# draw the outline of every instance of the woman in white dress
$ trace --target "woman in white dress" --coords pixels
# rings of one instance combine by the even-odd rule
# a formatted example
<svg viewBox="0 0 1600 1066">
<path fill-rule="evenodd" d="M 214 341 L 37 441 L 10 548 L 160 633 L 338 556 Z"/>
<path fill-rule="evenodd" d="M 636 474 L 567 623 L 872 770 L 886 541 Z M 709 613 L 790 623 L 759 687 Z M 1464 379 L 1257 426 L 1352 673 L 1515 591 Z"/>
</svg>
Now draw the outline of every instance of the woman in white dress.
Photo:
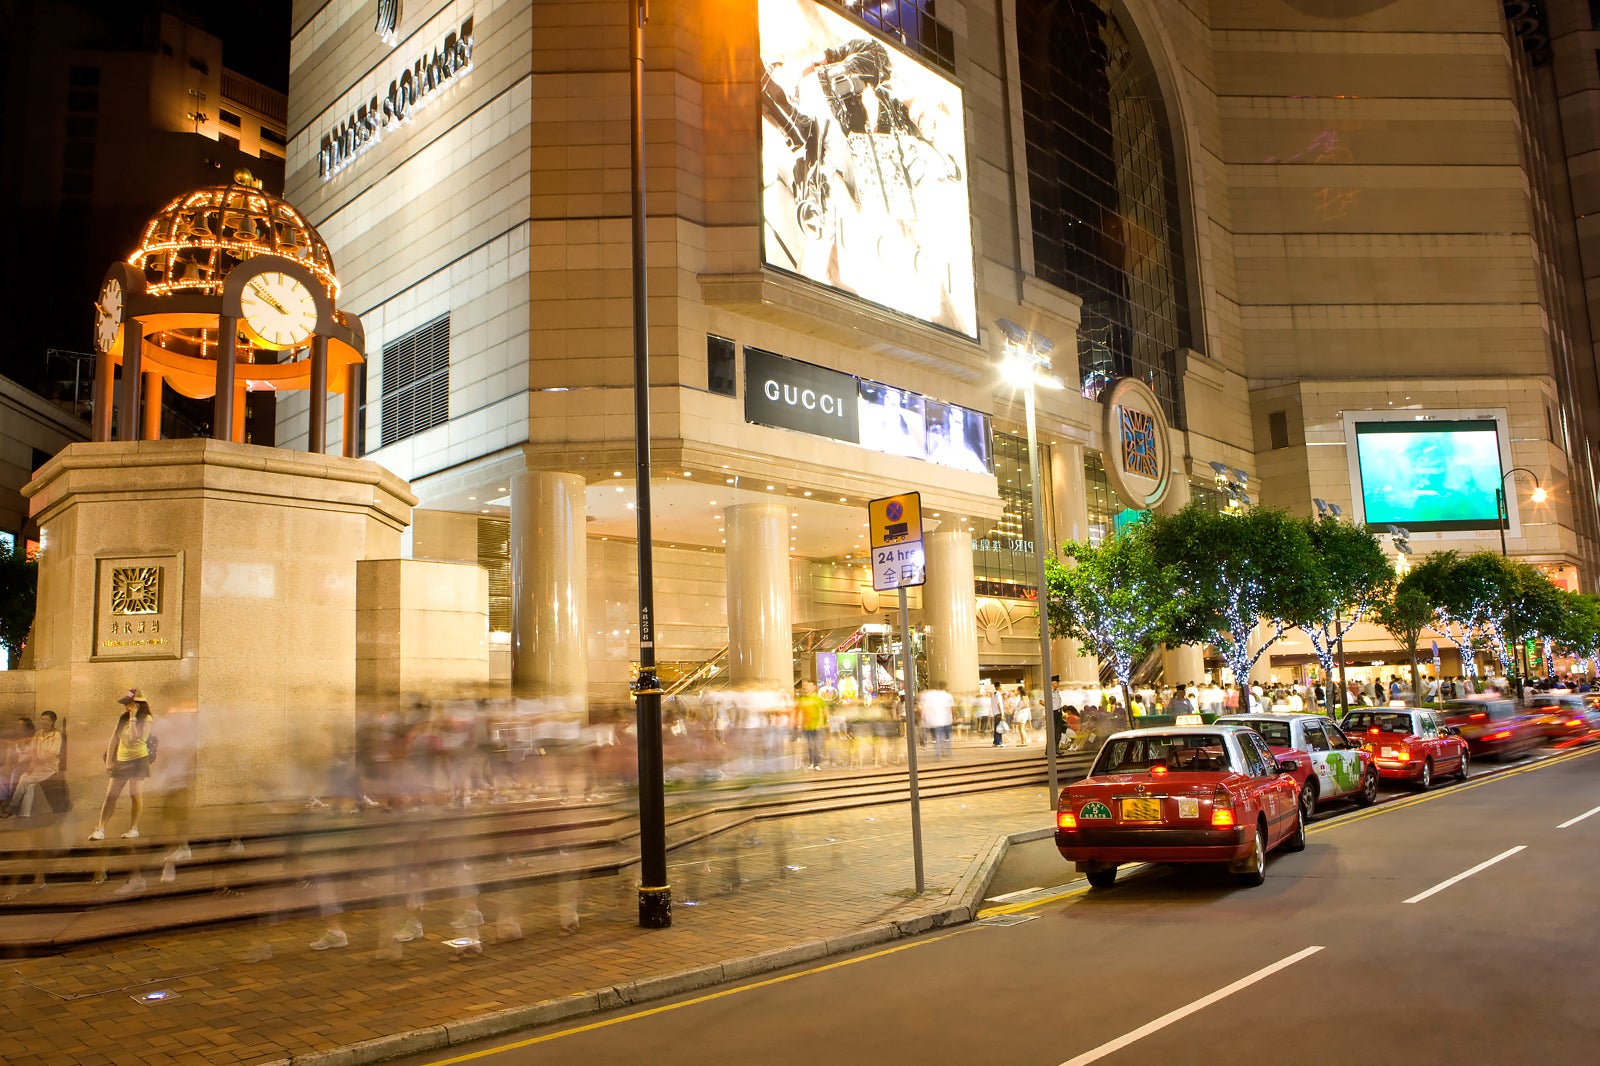
<svg viewBox="0 0 1600 1066">
<path fill-rule="evenodd" d="M 1025 746 L 1030 743 L 1029 730 L 1032 720 L 1032 708 L 1023 688 L 1019 685 L 1014 696 L 1014 707 L 1012 715 L 1019 746 Z"/>
</svg>

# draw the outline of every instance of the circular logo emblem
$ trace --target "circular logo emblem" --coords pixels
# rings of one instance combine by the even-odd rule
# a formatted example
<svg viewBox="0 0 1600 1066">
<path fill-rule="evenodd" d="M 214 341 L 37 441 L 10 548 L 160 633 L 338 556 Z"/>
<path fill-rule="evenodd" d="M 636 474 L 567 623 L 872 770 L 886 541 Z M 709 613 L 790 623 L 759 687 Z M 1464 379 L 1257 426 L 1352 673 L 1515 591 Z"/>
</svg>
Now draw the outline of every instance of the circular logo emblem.
<svg viewBox="0 0 1600 1066">
<path fill-rule="evenodd" d="M 1101 393 L 1104 467 L 1111 488 L 1127 507 L 1138 510 L 1153 508 L 1165 498 L 1170 484 L 1173 465 L 1169 427 L 1157 397 L 1142 381 L 1122 377 Z"/>
<path fill-rule="evenodd" d="M 888 519 L 892 521 L 897 521 L 903 517 L 904 511 L 902 504 L 898 501 L 892 501 L 886 507 L 885 512 Z"/>
</svg>

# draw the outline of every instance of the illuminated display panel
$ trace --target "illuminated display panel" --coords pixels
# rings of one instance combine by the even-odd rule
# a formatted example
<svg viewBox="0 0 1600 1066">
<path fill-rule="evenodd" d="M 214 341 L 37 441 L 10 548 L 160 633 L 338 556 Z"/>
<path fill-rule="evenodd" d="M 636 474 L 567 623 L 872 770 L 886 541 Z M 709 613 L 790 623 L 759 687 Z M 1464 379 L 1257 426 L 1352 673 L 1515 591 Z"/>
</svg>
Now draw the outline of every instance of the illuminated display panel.
<svg viewBox="0 0 1600 1066">
<path fill-rule="evenodd" d="M 1498 425 L 1493 419 L 1356 422 L 1354 427 L 1361 495 L 1367 524 L 1376 526 L 1397 525 L 1416 533 L 1499 529 L 1500 519 L 1496 493 L 1501 484 L 1502 469 Z"/>
<path fill-rule="evenodd" d="M 962 94 L 953 82 L 876 37 L 869 29 L 811 0 L 760 0 L 759 25 L 763 70 L 761 106 L 763 257 L 767 264 L 854 295 L 890 309 L 974 338 L 977 332 Z"/>
</svg>

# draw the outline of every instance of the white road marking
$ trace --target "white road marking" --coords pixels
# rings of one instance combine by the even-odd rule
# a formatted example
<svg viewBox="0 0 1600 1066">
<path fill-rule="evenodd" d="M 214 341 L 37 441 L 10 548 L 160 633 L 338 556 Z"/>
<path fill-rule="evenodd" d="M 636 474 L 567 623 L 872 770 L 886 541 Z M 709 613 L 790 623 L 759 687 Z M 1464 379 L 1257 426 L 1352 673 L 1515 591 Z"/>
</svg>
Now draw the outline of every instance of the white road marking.
<svg viewBox="0 0 1600 1066">
<path fill-rule="evenodd" d="M 1069 1060 L 1061 1066 L 1082 1066 L 1094 1062 L 1215 1003 L 1296 963 L 1324 949 L 1323 946 L 1310 946 L 1253 973 L 1183 1007 L 1177 1009 L 1124 1035 Z"/>
<path fill-rule="evenodd" d="M 1558 825 L 1557 829 L 1564 829 L 1584 820 L 1597 813 L 1600 813 L 1600 805 L 1586 812 Z"/>
<path fill-rule="evenodd" d="M 1041 886 L 1035 886 L 986 899 L 982 902 L 1002 904 L 1011 902 L 1021 898 L 1044 892 L 1046 890 Z"/>
<path fill-rule="evenodd" d="M 1423 892 L 1406 899 L 1404 903 L 1415 903 L 1426 899 L 1441 891 L 1525 849 L 1527 845 L 1518 845 L 1461 873 L 1442 882 Z"/>
</svg>

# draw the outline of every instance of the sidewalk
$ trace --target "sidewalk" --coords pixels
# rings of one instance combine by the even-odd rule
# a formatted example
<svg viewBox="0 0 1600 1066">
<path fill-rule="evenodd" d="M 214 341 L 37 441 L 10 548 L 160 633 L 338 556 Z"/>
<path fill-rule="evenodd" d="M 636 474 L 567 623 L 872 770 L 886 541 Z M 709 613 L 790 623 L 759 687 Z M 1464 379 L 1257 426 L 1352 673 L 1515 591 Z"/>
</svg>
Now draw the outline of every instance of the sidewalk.
<svg viewBox="0 0 1600 1066">
<path fill-rule="evenodd" d="M 422 909 L 425 937 L 404 945 L 399 959 L 377 958 L 378 949 L 400 949 L 391 935 L 408 917 L 401 907 L 343 915 L 349 946 L 315 953 L 308 946 L 327 926 L 317 917 L 215 928 L 4 964 L 8 1019 L 0 1038 L 0 1061 L 15 1066 L 93 1066 L 100 1063 L 320 1063 L 373 1061 L 730 980 L 970 917 L 1006 834 L 1050 828 L 1052 822 L 1046 788 L 1039 786 L 925 801 L 922 806 L 926 891 L 915 897 L 907 803 L 770 819 L 671 854 L 675 925 L 664 932 L 638 929 L 634 874 L 483 895 L 482 955 L 459 956 L 445 941 L 463 935 L 450 924 L 473 900 L 440 901 Z M 502 917 L 515 918 L 524 938 L 499 941 Z M 575 933 L 564 934 L 561 916 L 574 908 L 582 918 Z M 153 990 L 174 995 L 148 1004 L 133 997 Z M 271 957 L 248 963 L 242 957 L 270 946 Z"/>
</svg>

